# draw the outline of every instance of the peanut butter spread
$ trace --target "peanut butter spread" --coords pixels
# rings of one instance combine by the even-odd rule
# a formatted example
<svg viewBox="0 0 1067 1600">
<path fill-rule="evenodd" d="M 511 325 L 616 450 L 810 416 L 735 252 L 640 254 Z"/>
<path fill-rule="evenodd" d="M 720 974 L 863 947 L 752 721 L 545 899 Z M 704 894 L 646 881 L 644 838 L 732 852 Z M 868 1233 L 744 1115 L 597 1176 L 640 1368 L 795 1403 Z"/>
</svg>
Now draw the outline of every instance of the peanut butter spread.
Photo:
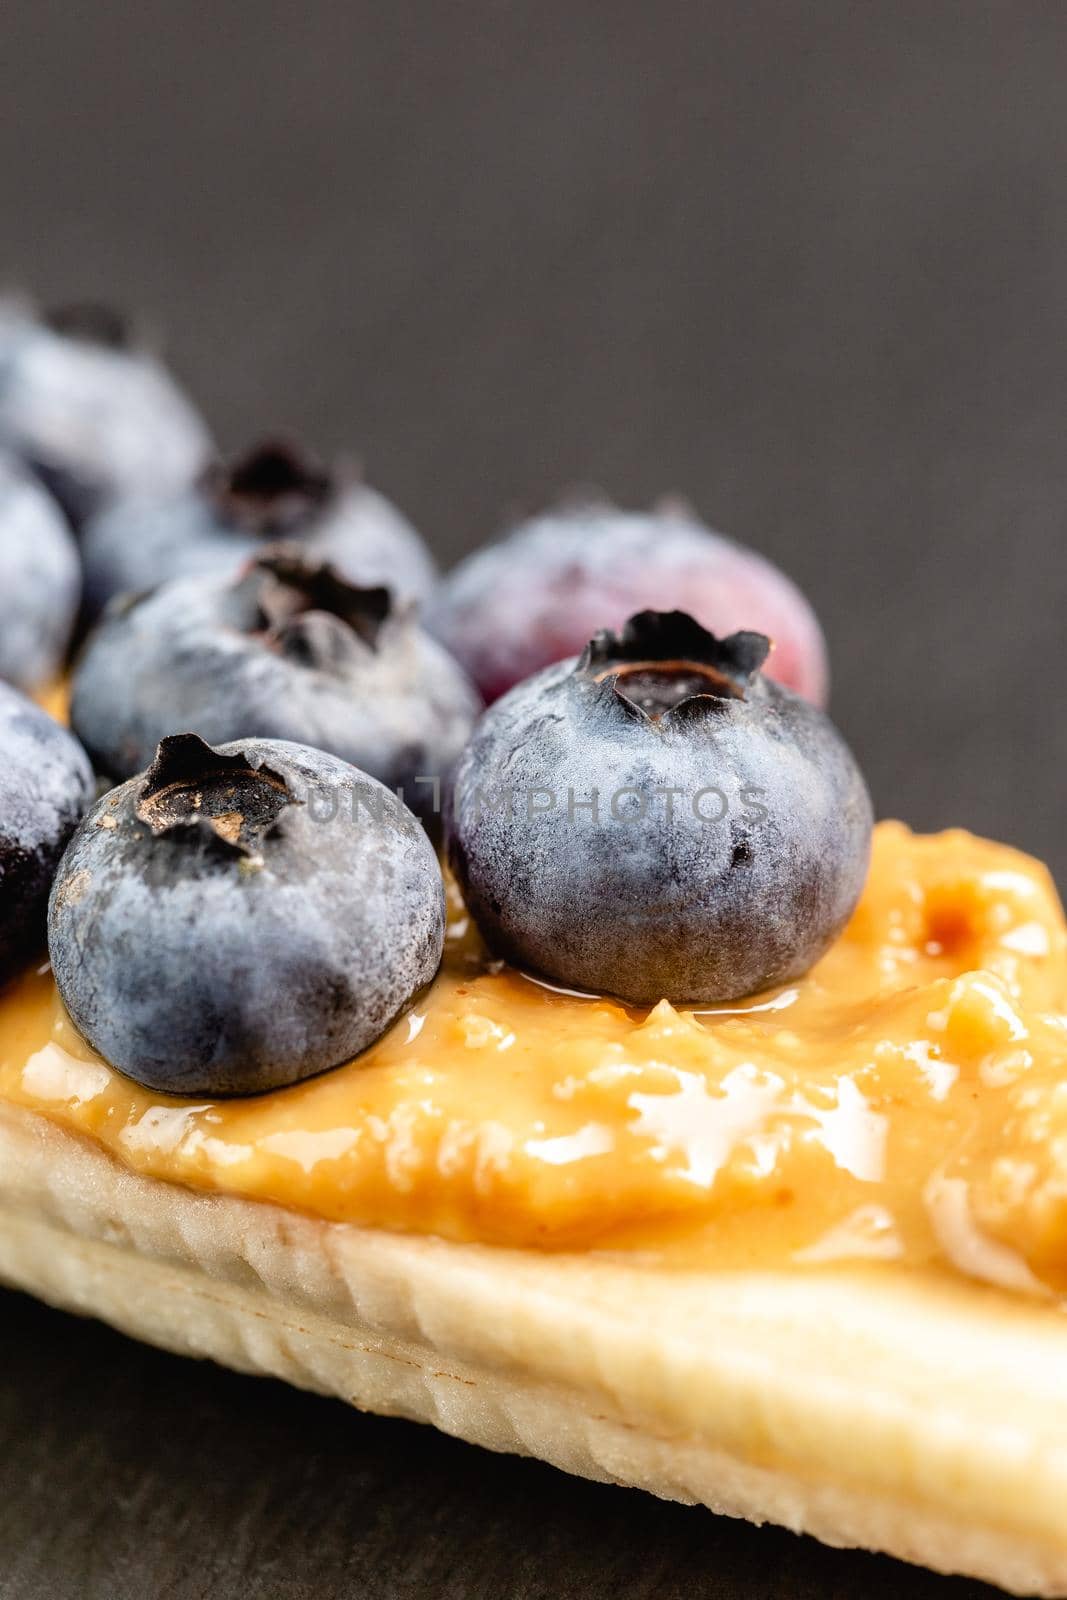
<svg viewBox="0 0 1067 1600">
<path fill-rule="evenodd" d="M 646 1013 L 603 998 L 565 993 L 490 960 L 454 894 L 444 965 L 428 992 L 360 1059 L 294 1087 L 259 1098 L 191 1102 L 143 1090 L 95 1056 L 66 1018 L 47 970 L 25 976 L 0 997 L 0 1096 L 100 1143 L 122 1163 L 158 1179 L 295 1207 L 323 1218 L 527 1248 L 640 1250 L 667 1264 L 809 1266 L 854 1257 L 943 1267 L 1032 1293 L 1067 1288 L 1067 932 L 1055 890 L 1043 866 L 1014 850 L 956 831 L 922 838 L 893 822 L 877 827 L 868 886 L 846 932 L 803 980 L 728 1007 L 680 1011 L 665 1001 Z"/>
</svg>

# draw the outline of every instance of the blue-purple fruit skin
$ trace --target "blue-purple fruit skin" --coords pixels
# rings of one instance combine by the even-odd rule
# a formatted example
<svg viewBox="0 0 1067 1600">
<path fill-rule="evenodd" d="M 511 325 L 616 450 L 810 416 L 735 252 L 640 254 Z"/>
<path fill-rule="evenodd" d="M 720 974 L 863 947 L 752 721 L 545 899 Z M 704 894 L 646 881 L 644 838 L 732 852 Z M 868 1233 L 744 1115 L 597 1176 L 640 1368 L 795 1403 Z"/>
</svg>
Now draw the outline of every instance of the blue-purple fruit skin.
<svg viewBox="0 0 1067 1600">
<path fill-rule="evenodd" d="M 573 989 L 614 994 L 632 1003 L 721 1003 L 784 982 L 808 970 L 842 928 L 858 899 L 867 871 L 872 818 L 867 788 L 846 744 L 823 713 L 759 673 L 743 698 L 706 705 L 695 701 L 656 722 L 634 715 L 610 683 L 589 681 L 574 658 L 546 669 L 515 688 L 485 712 L 456 768 L 453 807 L 446 821 L 450 860 L 471 912 L 491 948 L 500 956 Z M 597 790 L 599 819 L 584 805 Z M 670 820 L 664 792 L 675 789 Z"/>
<path fill-rule="evenodd" d="M 323 752 L 281 741 L 241 740 L 220 752 L 277 774 L 303 803 L 287 804 L 252 856 L 225 849 L 207 828 L 178 828 L 158 835 L 136 815 L 144 774 L 107 794 L 91 810 L 68 847 L 53 887 L 49 911 L 49 951 L 57 985 L 72 1020 L 89 1043 L 112 1065 L 153 1090 L 178 1095 L 208 1096 L 257 1093 L 289 1085 L 346 1061 L 373 1043 L 437 970 L 443 946 L 445 908 L 442 878 L 433 849 L 417 821 L 372 779 Z"/>
<path fill-rule="evenodd" d="M 15 459 L 0 453 L 0 678 L 29 690 L 52 682 L 62 669 L 77 613 L 81 588 L 81 572 L 76 545 L 62 512 L 40 483 Z"/>
<path fill-rule="evenodd" d="M 0 682 L 0 983 L 33 958 L 43 945 L 47 899 L 55 871 L 70 836 L 93 796 L 93 782 L 89 761 L 75 738 L 17 690 Z"/>
<path fill-rule="evenodd" d="M 108 508 L 86 526 L 83 541 L 87 611 L 95 616 L 114 595 L 143 592 L 179 577 L 231 577 L 277 537 L 297 547 L 305 558 L 331 562 L 353 583 L 388 586 L 397 599 L 423 601 L 437 583 L 437 569 L 423 540 L 395 506 L 381 494 L 361 482 L 343 486 L 322 514 L 269 539 L 224 516 L 204 486 L 194 486 L 168 498 L 132 500 Z"/>
<path fill-rule="evenodd" d="M 681 607 L 721 635 L 742 628 L 756 628 L 775 641 L 767 673 L 819 706 L 827 702 L 829 679 L 827 649 L 815 611 L 795 583 L 764 556 L 712 530 L 685 506 L 669 501 L 650 511 L 627 511 L 604 501 L 586 498 L 563 504 L 516 526 L 506 537 L 473 552 L 445 577 L 427 609 L 426 624 L 465 667 L 487 703 L 550 663 L 575 656 L 598 629 L 619 629 L 630 614 L 645 608 L 667 611 Z"/>
<path fill-rule="evenodd" d="M 211 457 L 211 440 L 203 420 L 167 370 L 146 347 L 125 340 L 121 327 L 115 339 L 97 337 L 90 314 L 80 332 L 73 316 L 54 328 L 18 301 L 0 302 L 0 440 L 32 466 L 63 506 L 70 521 L 79 528 L 98 507 L 119 497 L 167 494 L 192 481 Z"/>
<path fill-rule="evenodd" d="M 392 609 L 373 645 L 354 634 L 339 618 L 317 612 L 318 665 L 267 641 L 257 598 L 270 578 L 255 567 L 244 578 L 177 579 L 134 603 L 117 602 L 87 641 L 73 679 L 71 721 L 99 770 L 118 780 L 147 767 L 161 738 L 178 730 L 194 730 L 212 744 L 246 736 L 287 739 L 315 746 L 353 763 L 393 789 L 400 785 L 406 803 L 428 816 L 436 807 L 431 779 L 443 780 L 463 747 L 482 704 L 460 667 L 419 626 L 410 608 Z"/>
</svg>

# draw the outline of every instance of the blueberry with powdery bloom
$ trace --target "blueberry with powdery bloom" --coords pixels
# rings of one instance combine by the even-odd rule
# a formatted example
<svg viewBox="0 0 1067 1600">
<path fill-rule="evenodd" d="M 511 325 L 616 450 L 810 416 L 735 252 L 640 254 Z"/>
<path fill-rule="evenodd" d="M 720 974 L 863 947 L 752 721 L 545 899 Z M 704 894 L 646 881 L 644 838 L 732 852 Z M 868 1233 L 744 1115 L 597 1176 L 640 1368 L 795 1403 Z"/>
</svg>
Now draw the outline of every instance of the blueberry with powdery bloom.
<svg viewBox="0 0 1067 1600">
<path fill-rule="evenodd" d="M 306 559 L 332 562 L 350 581 L 368 586 L 388 586 L 399 600 L 424 600 L 436 582 L 436 569 L 427 548 L 415 530 L 388 500 L 340 468 L 332 471 L 289 440 L 271 439 L 258 445 L 227 468 L 216 464 L 197 483 L 172 495 L 120 503 L 105 510 L 86 527 L 83 540 L 87 610 L 95 616 L 108 600 L 119 593 L 140 593 L 177 577 L 231 576 L 270 545 L 284 540 Z"/>
<path fill-rule="evenodd" d="M 866 875 L 872 822 L 868 792 L 849 750 L 826 716 L 761 673 L 769 641 L 748 631 L 719 640 L 684 613 L 644 613 L 631 618 L 620 635 L 598 634 L 580 659 L 554 665 L 514 689 L 485 713 L 457 766 L 452 812 L 447 825 L 450 859 L 468 906 L 490 947 L 500 956 L 569 987 L 613 994 L 635 1003 L 722 1003 L 787 980 L 807 971 L 839 932 L 855 906 Z"/>
<path fill-rule="evenodd" d="M 67 843 L 94 793 L 89 761 L 75 738 L 14 688 L 0 682 L 0 983 L 36 956 L 43 945 L 46 907 L 53 876 Z"/>
<path fill-rule="evenodd" d="M 14 459 L 0 454 L 0 677 L 30 691 L 55 679 L 63 667 L 78 608 L 81 586 L 81 572 L 75 542 L 60 509 L 37 480 Z"/>
<path fill-rule="evenodd" d="M 66 307 L 39 318 L 19 302 L 0 303 L 0 439 L 32 466 L 63 507 L 76 529 L 100 506 L 118 497 L 167 494 L 189 483 L 211 457 L 210 437 L 202 419 L 169 373 L 143 344 L 135 339 L 124 319 L 108 308 L 89 304 Z"/>
<path fill-rule="evenodd" d="M 76 831 L 56 876 L 49 907 L 49 953 L 59 993 L 81 1035 L 113 1066 L 153 1090 L 181 1095 L 249 1094 L 280 1088 L 339 1065 L 373 1044 L 437 970 L 444 945 L 444 885 L 433 849 L 416 819 L 372 779 L 323 752 L 280 741 L 246 740 L 212 749 L 192 734 L 165 739 L 152 768 L 100 799 Z"/>
<path fill-rule="evenodd" d="M 509 536 L 471 554 L 447 576 L 427 610 L 426 623 L 468 671 L 487 703 L 549 664 L 578 654 L 597 630 L 622 628 L 626 618 L 641 609 L 684 609 L 721 636 L 742 626 L 757 628 L 775 642 L 767 673 L 816 704 L 825 705 L 828 691 L 827 647 L 813 609 L 793 581 L 764 557 L 712 531 L 680 502 L 667 502 L 652 512 L 626 512 L 606 502 L 585 500 L 569 503 L 518 526 Z"/>
<path fill-rule="evenodd" d="M 333 567 L 303 560 L 284 547 L 267 554 L 240 578 L 186 579 L 166 584 L 140 600 L 116 603 L 86 644 L 73 680 L 71 720 L 100 770 L 119 780 L 147 767 L 160 739 L 177 728 L 193 730 L 213 744 L 247 736 L 295 740 L 331 752 L 376 777 L 426 815 L 436 808 L 433 780 L 444 778 L 465 743 L 481 703 L 459 666 L 418 626 L 412 607 L 395 605 L 387 589 L 349 585 Z"/>
</svg>

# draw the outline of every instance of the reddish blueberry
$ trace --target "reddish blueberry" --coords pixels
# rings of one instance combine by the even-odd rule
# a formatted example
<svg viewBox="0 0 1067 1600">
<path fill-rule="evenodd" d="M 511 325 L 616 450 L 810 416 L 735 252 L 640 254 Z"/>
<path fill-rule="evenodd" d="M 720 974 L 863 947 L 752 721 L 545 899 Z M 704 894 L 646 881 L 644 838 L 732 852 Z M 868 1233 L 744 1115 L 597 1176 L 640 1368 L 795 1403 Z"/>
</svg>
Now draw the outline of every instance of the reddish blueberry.
<svg viewBox="0 0 1067 1600">
<path fill-rule="evenodd" d="M 681 506 L 669 505 L 650 513 L 625 512 L 607 504 L 589 502 L 564 507 L 523 524 L 503 540 L 473 553 L 446 578 L 428 609 L 427 624 L 464 665 L 488 703 L 545 665 L 579 653 L 588 639 L 600 629 L 618 629 L 636 610 L 683 608 L 721 636 L 742 626 L 757 628 L 774 642 L 767 673 L 815 704 L 825 704 L 828 687 L 827 652 L 821 629 L 810 605 L 793 582 L 768 560 L 710 530 Z"/>
</svg>

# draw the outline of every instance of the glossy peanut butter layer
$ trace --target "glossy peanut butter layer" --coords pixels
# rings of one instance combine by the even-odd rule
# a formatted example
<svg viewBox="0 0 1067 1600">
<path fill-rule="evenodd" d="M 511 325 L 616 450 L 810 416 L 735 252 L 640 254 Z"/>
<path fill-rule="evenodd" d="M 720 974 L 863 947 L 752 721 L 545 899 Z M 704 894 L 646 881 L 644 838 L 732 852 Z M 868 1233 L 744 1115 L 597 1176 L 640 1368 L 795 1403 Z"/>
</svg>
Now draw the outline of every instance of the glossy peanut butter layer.
<svg viewBox="0 0 1067 1600">
<path fill-rule="evenodd" d="M 260 1098 L 189 1102 L 142 1090 L 96 1057 L 67 1020 L 47 972 L 26 976 L 0 998 L 0 1094 L 106 1146 L 121 1162 L 157 1178 L 279 1203 L 332 1219 L 524 1247 L 644 1249 L 677 1264 L 809 1264 L 856 1257 L 938 1264 L 1024 1290 L 1067 1287 L 1067 941 L 1062 912 L 1045 868 L 1013 850 L 957 832 L 921 838 L 890 822 L 877 828 L 869 884 L 847 932 L 804 980 L 730 1007 L 681 1011 L 664 1002 L 646 1014 L 608 1000 L 563 994 L 488 960 L 458 901 L 453 907 L 444 967 L 428 993 L 363 1057 L 307 1083 Z"/>
</svg>

